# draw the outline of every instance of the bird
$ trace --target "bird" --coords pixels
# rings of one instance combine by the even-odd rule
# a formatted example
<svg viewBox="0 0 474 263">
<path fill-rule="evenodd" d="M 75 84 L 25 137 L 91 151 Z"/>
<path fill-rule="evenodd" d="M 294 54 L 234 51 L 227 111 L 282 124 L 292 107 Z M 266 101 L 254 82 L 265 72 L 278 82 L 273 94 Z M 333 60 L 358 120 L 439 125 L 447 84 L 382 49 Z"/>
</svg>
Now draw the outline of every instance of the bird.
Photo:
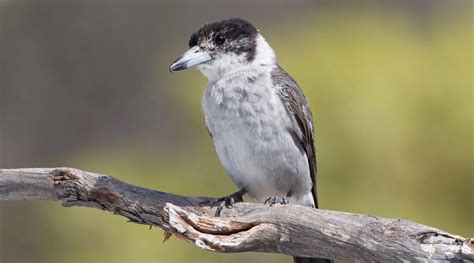
<svg viewBox="0 0 474 263">
<path fill-rule="evenodd" d="M 280 66 L 274 51 L 256 27 L 242 18 L 227 18 L 206 23 L 191 35 L 189 42 L 189 50 L 175 60 L 170 66 L 170 72 L 196 67 L 209 80 L 202 99 L 202 106 L 208 131 L 213 141 L 220 162 L 239 190 L 231 195 L 218 199 L 219 206 L 215 216 L 219 216 L 223 207 L 231 207 L 235 203 L 243 201 L 243 195 L 247 194 L 259 201 L 269 205 L 280 204 L 296 204 L 315 208 L 319 208 L 316 192 L 316 178 L 317 168 L 314 130 L 312 112 L 305 95 L 295 80 Z M 333 262 L 329 259 L 294 257 L 295 263 L 312 262 Z"/>
</svg>

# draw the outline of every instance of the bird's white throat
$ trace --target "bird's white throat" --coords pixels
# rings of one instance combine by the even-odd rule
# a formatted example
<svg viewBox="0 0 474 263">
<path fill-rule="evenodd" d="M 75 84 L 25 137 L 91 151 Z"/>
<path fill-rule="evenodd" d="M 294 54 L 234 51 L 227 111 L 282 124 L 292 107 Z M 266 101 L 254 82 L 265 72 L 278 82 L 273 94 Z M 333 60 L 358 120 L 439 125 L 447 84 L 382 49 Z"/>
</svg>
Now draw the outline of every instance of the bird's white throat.
<svg viewBox="0 0 474 263">
<path fill-rule="evenodd" d="M 245 53 L 239 55 L 232 53 L 223 54 L 209 62 L 198 66 L 197 68 L 207 77 L 210 82 L 218 80 L 226 76 L 232 75 L 239 72 L 252 70 L 259 71 L 266 70 L 271 71 L 276 64 L 276 56 L 274 51 L 260 33 L 256 38 L 256 49 L 255 58 L 250 62 L 248 61 Z"/>
</svg>

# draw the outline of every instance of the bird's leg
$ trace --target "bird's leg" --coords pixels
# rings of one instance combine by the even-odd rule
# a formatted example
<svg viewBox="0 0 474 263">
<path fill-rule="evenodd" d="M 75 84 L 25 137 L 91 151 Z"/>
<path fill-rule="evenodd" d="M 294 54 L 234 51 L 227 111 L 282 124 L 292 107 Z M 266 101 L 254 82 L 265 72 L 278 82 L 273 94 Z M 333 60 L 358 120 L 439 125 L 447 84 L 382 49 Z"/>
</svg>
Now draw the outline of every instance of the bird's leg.
<svg viewBox="0 0 474 263">
<path fill-rule="evenodd" d="M 216 217 L 219 217 L 221 212 L 224 207 L 231 208 L 234 204 L 239 202 L 243 202 L 243 195 L 248 192 L 247 191 L 244 187 L 242 189 L 228 196 L 223 197 L 218 199 L 211 204 L 211 208 L 218 204 L 218 207 L 215 214 Z"/>
<path fill-rule="evenodd" d="M 273 206 L 273 205 L 278 203 L 279 204 L 286 205 L 284 204 L 289 204 L 290 199 L 292 195 L 292 193 L 293 192 L 289 191 L 286 196 L 279 196 L 281 197 L 272 196 L 266 199 L 264 203 L 266 205 Z"/>
</svg>

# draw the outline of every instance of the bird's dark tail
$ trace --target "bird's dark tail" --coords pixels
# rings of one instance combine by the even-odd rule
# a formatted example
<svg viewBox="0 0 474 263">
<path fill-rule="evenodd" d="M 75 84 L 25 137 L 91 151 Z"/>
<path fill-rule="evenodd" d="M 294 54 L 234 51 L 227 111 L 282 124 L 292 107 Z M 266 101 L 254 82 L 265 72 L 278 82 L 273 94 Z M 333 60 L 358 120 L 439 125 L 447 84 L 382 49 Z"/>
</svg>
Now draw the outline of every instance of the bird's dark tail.
<svg viewBox="0 0 474 263">
<path fill-rule="evenodd" d="M 333 263 L 334 261 L 330 259 L 319 258 L 315 258 L 297 257 L 293 257 L 294 263 Z"/>
<path fill-rule="evenodd" d="M 293 257 L 294 263 L 334 263 L 334 260 L 330 259 L 321 258 L 317 258 L 297 257 Z M 317 209 L 319 208 L 318 201 L 316 193 L 316 186 L 315 184 L 311 190 L 313 196 L 314 206 L 316 207 L 313 207 Z"/>
</svg>

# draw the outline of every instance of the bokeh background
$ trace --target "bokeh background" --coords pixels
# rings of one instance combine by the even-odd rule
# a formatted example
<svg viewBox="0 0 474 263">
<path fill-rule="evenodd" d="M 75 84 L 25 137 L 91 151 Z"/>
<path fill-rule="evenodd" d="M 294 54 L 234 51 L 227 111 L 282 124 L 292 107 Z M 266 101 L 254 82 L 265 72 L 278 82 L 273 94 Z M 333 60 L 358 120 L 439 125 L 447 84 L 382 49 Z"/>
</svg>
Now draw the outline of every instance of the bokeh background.
<svg viewBox="0 0 474 263">
<path fill-rule="evenodd" d="M 136 185 L 187 195 L 221 196 L 237 190 L 220 165 L 205 126 L 201 109 L 201 96 L 207 80 L 196 70 L 169 74 L 168 65 L 186 49 L 189 36 L 204 22 L 236 15 L 248 19 L 258 27 L 276 51 L 282 65 L 299 83 L 308 97 L 315 115 L 319 170 L 319 196 L 323 208 L 412 220 L 464 236 L 474 236 L 473 155 L 473 64 L 473 1 L 244 1 L 240 2 L 214 1 L 4 1 L 0 5 L 0 168 L 69 166 L 110 175 Z M 221 254 L 206 252 L 174 238 L 163 244 L 162 230 L 128 223 L 122 218 L 97 210 L 82 208 L 62 208 L 57 202 L 0 202 L 0 262 L 291 262 L 290 257 L 257 253 Z"/>
</svg>

